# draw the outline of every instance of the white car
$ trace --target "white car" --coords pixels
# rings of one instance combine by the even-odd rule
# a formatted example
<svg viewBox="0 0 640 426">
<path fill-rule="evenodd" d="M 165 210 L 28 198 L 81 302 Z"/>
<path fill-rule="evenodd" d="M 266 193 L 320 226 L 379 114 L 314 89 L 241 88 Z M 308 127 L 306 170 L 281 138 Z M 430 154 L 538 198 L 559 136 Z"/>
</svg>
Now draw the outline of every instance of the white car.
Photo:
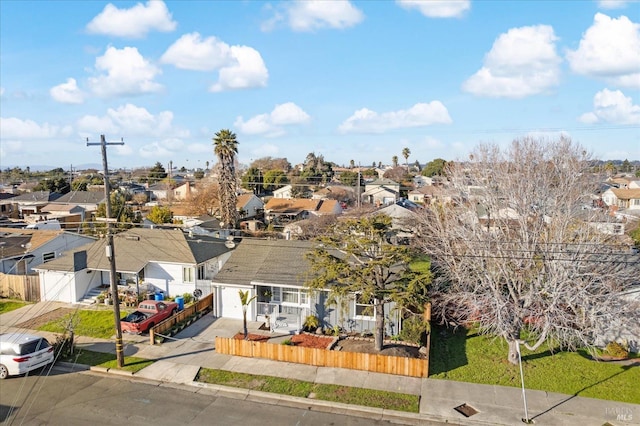
<svg viewBox="0 0 640 426">
<path fill-rule="evenodd" d="M 44 337 L 23 333 L 7 333 L 5 334 L 0 334 L 0 379 L 4 379 L 11 375 L 18 375 L 27 373 L 33 370 L 49 364 L 54 361 L 54 348 Z"/>
</svg>

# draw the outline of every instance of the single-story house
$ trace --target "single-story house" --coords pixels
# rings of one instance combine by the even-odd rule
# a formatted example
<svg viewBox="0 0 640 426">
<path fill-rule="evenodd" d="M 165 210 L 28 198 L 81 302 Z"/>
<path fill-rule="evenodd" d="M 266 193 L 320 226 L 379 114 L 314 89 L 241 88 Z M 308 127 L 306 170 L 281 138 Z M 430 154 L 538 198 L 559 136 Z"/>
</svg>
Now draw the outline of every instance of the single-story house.
<svg viewBox="0 0 640 426">
<path fill-rule="evenodd" d="M 631 210 L 640 209 L 640 188 L 629 189 L 609 188 L 602 195 L 602 200 L 609 206 L 616 206 L 620 209 L 627 209 Z"/>
<path fill-rule="evenodd" d="M 283 226 L 294 221 L 305 219 L 312 215 L 320 216 L 323 215 L 338 215 L 342 213 L 342 208 L 339 202 L 335 200 L 323 199 L 288 199 L 272 198 L 264 205 L 265 222 L 272 223 L 276 226 Z"/>
<path fill-rule="evenodd" d="M 292 198 L 292 192 L 293 188 L 292 185 L 288 184 L 286 185 L 285 185 L 280 188 L 273 190 L 273 198 L 286 198 L 284 199 Z"/>
<path fill-rule="evenodd" d="M 50 204 L 62 205 L 81 206 L 84 210 L 86 215 L 89 216 L 97 210 L 99 205 L 107 200 L 103 191 L 71 191 L 55 200 Z M 83 219 L 88 219 L 88 217 L 84 217 Z"/>
<path fill-rule="evenodd" d="M 211 280 L 228 258 L 232 249 L 227 247 L 225 240 L 201 235 L 195 235 L 172 229 L 148 229 L 134 228 L 113 236 L 117 280 L 119 284 L 137 290 L 144 284 L 144 288 L 153 288 L 169 296 L 182 295 L 200 289 L 204 296 L 212 292 Z M 76 303 L 84 299 L 86 295 L 110 284 L 110 260 L 107 256 L 107 239 L 101 239 L 93 243 L 79 248 L 62 257 L 36 268 L 40 276 L 40 292 L 42 301 L 54 300 L 70 303 Z"/>
<path fill-rule="evenodd" d="M 4 209 L 7 215 L 14 219 L 21 218 L 34 214 L 40 214 L 42 207 L 43 207 L 63 196 L 60 193 L 48 191 L 36 191 L 34 192 L 25 193 L 11 198 L 0 200 L 0 204 L 6 205 Z"/>
<path fill-rule="evenodd" d="M 256 296 L 247 307 L 247 318 L 256 321 L 263 321 L 269 324 L 272 331 L 296 333 L 302 329 L 306 317 L 313 314 L 320 319 L 323 327 L 342 326 L 345 330 L 362 332 L 375 330 L 375 315 L 369 301 L 359 301 L 356 295 L 335 305 L 327 303 L 329 291 L 309 291 L 304 285 L 310 265 L 304 255 L 311 250 L 314 243 L 308 241 L 248 239 L 244 238 L 237 246 L 218 274 L 213 278 L 214 296 L 214 315 L 228 318 L 243 319 L 243 313 L 238 290 L 248 291 L 250 297 Z M 400 321 L 400 313 L 390 304 L 384 307 L 388 334 L 393 335 L 399 331 Z"/>
<path fill-rule="evenodd" d="M 237 200 L 236 205 L 242 219 L 254 218 L 262 215 L 264 211 L 264 202 L 258 197 L 252 193 L 245 193 L 237 196 Z"/>
<path fill-rule="evenodd" d="M 68 232 L 60 230 L 19 229 L 13 228 L 0 228 L 0 272 L 5 274 L 18 275 L 31 274 L 39 265 L 52 261 L 62 256 L 66 252 L 95 241 L 93 237 Z"/>
</svg>

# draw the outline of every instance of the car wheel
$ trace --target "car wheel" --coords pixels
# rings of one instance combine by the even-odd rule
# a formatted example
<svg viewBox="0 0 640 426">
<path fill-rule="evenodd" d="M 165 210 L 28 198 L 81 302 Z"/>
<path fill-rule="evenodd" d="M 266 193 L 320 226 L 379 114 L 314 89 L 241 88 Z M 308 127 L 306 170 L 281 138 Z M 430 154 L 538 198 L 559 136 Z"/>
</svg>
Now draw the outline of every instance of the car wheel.
<svg viewBox="0 0 640 426">
<path fill-rule="evenodd" d="M 0 364 L 0 379 L 6 379 L 8 376 L 9 375 L 7 367 L 4 365 Z"/>
<path fill-rule="evenodd" d="M 175 316 L 177 312 L 177 309 L 174 308 L 171 313 L 171 316 Z"/>
</svg>

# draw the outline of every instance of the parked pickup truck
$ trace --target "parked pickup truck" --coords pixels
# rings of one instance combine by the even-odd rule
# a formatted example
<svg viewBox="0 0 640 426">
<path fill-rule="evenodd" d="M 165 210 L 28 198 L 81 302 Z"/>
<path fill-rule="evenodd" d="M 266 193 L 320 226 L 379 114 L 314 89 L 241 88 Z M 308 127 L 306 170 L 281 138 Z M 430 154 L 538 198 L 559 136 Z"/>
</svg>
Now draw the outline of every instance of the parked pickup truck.
<svg viewBox="0 0 640 426">
<path fill-rule="evenodd" d="M 123 332 L 134 333 L 141 333 L 148 332 L 153 326 L 175 314 L 178 310 L 178 304 L 174 302 L 150 300 L 147 300 L 140 303 L 136 311 L 121 319 L 121 328 Z"/>
</svg>

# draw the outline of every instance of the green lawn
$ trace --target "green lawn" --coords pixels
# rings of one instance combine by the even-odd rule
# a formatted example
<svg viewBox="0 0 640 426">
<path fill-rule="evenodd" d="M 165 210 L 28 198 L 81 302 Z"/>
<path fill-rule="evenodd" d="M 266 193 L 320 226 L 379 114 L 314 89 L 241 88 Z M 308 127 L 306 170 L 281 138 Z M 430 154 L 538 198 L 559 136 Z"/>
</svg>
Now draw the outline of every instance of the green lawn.
<svg viewBox="0 0 640 426">
<path fill-rule="evenodd" d="M 117 368 L 117 360 L 115 354 L 90 351 L 88 350 L 82 350 L 75 354 L 71 357 L 63 360 L 64 361 L 93 366 L 98 366 L 106 368 Z M 134 373 L 152 364 L 155 361 L 141 358 L 125 356 L 123 370 L 134 372 Z"/>
<path fill-rule="evenodd" d="M 0 299 L 0 314 L 12 311 L 16 309 L 20 308 L 29 304 L 28 302 L 19 301 L 15 300 L 4 299 Z"/>
<path fill-rule="evenodd" d="M 599 362 L 591 360 L 585 350 L 576 353 L 552 351 L 544 345 L 535 352 L 522 348 L 525 389 L 535 389 L 594 398 L 636 403 L 640 400 L 640 367 L 631 367 L 608 362 Z M 521 387 L 519 366 L 510 364 L 507 360 L 507 345 L 504 339 L 478 335 L 473 330 L 455 332 L 434 326 L 431 344 L 430 373 L 431 378 L 497 385 Z"/>
<path fill-rule="evenodd" d="M 112 338 L 115 334 L 115 325 L 114 314 L 112 310 L 79 310 L 74 313 L 75 317 L 73 321 L 75 325 L 74 331 L 76 335 L 108 339 Z M 61 320 L 52 321 L 38 328 L 38 330 L 60 333 L 64 333 L 72 315 L 68 315 Z M 121 313 L 122 317 L 127 314 L 123 310 Z"/>
<path fill-rule="evenodd" d="M 316 399 L 365 406 L 417 413 L 419 409 L 419 396 L 399 393 L 326 384 L 318 384 L 292 379 L 232 372 L 214 369 L 201 368 L 196 378 L 198 382 L 217 384 L 281 394 L 300 397 L 311 397 Z"/>
</svg>

